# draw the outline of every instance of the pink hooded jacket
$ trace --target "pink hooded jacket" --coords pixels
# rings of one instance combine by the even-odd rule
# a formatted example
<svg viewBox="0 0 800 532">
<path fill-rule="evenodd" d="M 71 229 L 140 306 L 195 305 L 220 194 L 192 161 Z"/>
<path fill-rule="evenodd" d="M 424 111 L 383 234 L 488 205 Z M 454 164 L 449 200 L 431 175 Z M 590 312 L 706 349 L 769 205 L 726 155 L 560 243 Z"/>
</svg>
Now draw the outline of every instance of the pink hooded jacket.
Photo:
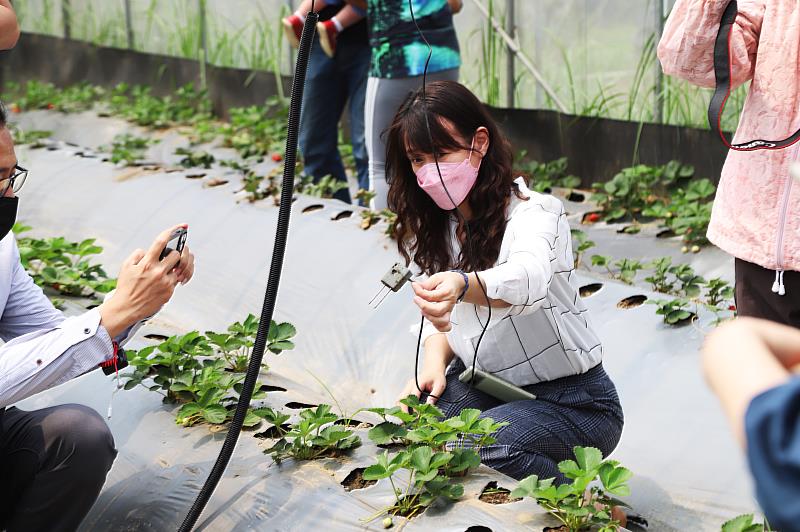
<svg viewBox="0 0 800 532">
<path fill-rule="evenodd" d="M 800 271 L 800 183 L 790 178 L 789 167 L 798 157 L 799 143 L 783 150 L 773 151 L 729 152 L 722 173 L 708 232 L 710 241 L 735 257 L 779 272 L 785 270 Z M 738 143 L 756 139 L 782 140 L 800 129 L 800 0 L 738 0 L 739 13 L 732 30 L 731 42 L 732 70 L 734 87 L 752 80 L 734 142 Z M 714 88 L 713 49 L 721 18 L 730 0 L 677 0 L 665 28 L 658 50 L 658 55 L 665 73 L 704 87 Z"/>
</svg>

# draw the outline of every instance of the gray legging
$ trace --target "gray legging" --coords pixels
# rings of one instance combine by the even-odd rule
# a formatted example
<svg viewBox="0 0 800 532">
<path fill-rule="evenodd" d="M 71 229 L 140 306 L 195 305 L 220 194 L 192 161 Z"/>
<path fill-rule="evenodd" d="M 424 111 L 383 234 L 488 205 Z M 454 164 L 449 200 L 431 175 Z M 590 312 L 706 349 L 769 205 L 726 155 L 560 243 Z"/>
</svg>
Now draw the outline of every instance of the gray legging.
<svg viewBox="0 0 800 532">
<path fill-rule="evenodd" d="M 366 145 L 369 161 L 369 176 L 370 190 L 374 191 L 376 195 L 371 205 L 373 209 L 379 210 L 387 207 L 388 186 L 386 182 L 385 170 L 386 148 L 383 133 L 390 125 L 398 108 L 405 99 L 409 93 L 420 87 L 422 83 L 422 76 L 391 79 L 369 77 L 367 83 L 365 109 L 365 129 Z M 445 80 L 458 81 L 459 68 L 427 74 L 427 82 Z"/>
</svg>

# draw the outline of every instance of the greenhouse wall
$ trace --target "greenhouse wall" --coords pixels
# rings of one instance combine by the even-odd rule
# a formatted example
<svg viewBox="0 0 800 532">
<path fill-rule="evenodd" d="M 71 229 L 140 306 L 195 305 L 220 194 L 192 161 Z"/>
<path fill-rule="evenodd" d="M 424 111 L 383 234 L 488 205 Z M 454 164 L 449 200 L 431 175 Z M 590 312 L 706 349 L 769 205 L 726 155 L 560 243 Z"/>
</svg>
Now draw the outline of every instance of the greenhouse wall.
<svg viewBox="0 0 800 532">
<path fill-rule="evenodd" d="M 84 82 L 110 87 L 120 83 L 149 85 L 155 94 L 165 95 L 188 83 L 201 84 L 204 79 L 216 113 L 223 117 L 231 107 L 263 104 L 267 99 L 278 94 L 278 79 L 284 94 L 288 94 L 291 78 L 269 72 L 203 65 L 195 60 L 92 45 L 86 42 L 42 35 L 25 34 L 15 50 L 0 55 L 0 83 L 40 80 L 63 86 Z M 726 153 L 725 148 L 709 130 L 572 115 L 545 110 L 498 108 L 491 108 L 517 151 L 525 150 L 530 158 L 541 161 L 551 160 L 566 156 L 570 163 L 569 172 L 584 178 L 584 186 L 610 179 L 619 169 L 636 163 L 663 164 L 673 159 L 694 165 L 698 176 L 718 180 Z"/>
</svg>

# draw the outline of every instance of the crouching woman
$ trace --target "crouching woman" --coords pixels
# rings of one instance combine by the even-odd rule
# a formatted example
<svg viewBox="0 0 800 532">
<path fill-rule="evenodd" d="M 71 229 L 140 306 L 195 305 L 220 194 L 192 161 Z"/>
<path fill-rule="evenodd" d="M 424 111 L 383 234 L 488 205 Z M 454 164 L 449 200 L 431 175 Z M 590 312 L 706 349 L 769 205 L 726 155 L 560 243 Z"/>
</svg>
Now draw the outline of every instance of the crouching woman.
<svg viewBox="0 0 800 532">
<path fill-rule="evenodd" d="M 513 177 L 511 147 L 480 102 L 469 90 L 455 82 L 441 81 L 412 93 L 399 109 L 387 133 L 387 175 L 390 179 L 389 206 L 397 215 L 396 227 L 399 252 L 428 278 L 413 284 L 415 302 L 425 319 L 423 330 L 424 360 L 420 374 L 406 385 L 402 395 L 426 396 L 450 417 L 469 407 L 482 410 L 483 415 L 508 424 L 496 434 L 497 442 L 479 450 L 483 463 L 518 480 L 532 474 L 564 482 L 556 464 L 573 456 L 573 446 L 597 446 L 607 457 L 618 443 L 623 425 L 623 413 L 614 384 L 602 367 L 603 349 L 580 297 L 574 268 L 570 230 L 563 205 L 556 198 L 530 191 L 523 179 Z M 537 398 L 505 402 L 460 382 L 457 376 L 475 361 L 475 366 L 533 394 Z"/>
</svg>

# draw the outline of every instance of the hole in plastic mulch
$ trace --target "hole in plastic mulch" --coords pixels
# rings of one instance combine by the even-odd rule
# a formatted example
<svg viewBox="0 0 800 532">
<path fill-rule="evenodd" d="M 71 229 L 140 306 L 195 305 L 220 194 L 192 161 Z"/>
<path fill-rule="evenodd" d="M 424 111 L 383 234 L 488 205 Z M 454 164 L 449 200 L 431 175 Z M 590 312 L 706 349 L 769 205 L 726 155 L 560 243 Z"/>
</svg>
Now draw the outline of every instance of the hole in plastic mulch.
<svg viewBox="0 0 800 532">
<path fill-rule="evenodd" d="M 218 187 L 227 184 L 228 182 L 227 180 L 219 178 L 214 178 L 204 183 L 204 187 L 210 188 L 213 187 Z"/>
<path fill-rule="evenodd" d="M 144 335 L 144 338 L 152 340 L 161 341 L 166 341 L 168 338 L 168 336 L 160 334 L 152 333 Z"/>
<path fill-rule="evenodd" d="M 353 211 L 347 210 L 338 213 L 331 218 L 334 221 L 338 221 L 344 219 L 349 218 L 353 215 Z"/>
<path fill-rule="evenodd" d="M 567 195 L 566 199 L 569 201 L 579 203 L 585 202 L 586 198 L 585 194 L 578 192 L 577 192 L 573 190 Z"/>
<path fill-rule="evenodd" d="M 341 419 L 334 422 L 334 426 L 335 425 L 345 426 L 349 428 L 357 428 L 362 429 L 374 427 L 372 423 L 360 421 L 356 419 Z"/>
<path fill-rule="evenodd" d="M 593 283 L 580 287 L 579 292 L 581 297 L 587 297 L 591 296 L 596 293 L 602 289 L 603 285 L 602 283 Z"/>
<path fill-rule="evenodd" d="M 349 492 L 354 490 L 365 489 L 377 483 L 377 480 L 365 480 L 363 477 L 364 468 L 356 468 L 350 472 L 347 476 L 341 483 L 345 490 Z"/>
<path fill-rule="evenodd" d="M 318 405 L 314 404 L 303 403 L 301 402 L 292 401 L 285 404 L 285 407 L 291 409 L 298 409 L 317 408 Z"/>
<path fill-rule="evenodd" d="M 320 204 L 313 204 L 306 207 L 301 212 L 305 214 L 309 213 L 324 209 L 324 205 Z"/>
<path fill-rule="evenodd" d="M 270 426 L 267 430 L 254 434 L 255 437 L 262 439 L 278 439 L 282 437 L 283 433 L 287 432 L 291 429 L 291 425 L 285 424 L 281 426 L 281 431 L 274 425 Z"/>
<path fill-rule="evenodd" d="M 493 532 L 491 528 L 481 525 L 473 525 L 475 526 L 471 526 L 464 531 L 466 532 Z"/>
<path fill-rule="evenodd" d="M 671 229 L 665 229 L 657 233 L 656 237 L 661 239 L 670 238 L 677 236 L 675 232 Z"/>
<path fill-rule="evenodd" d="M 258 389 L 258 391 L 263 392 L 285 392 L 288 390 L 282 387 L 265 384 L 262 384 Z"/>
<path fill-rule="evenodd" d="M 479 500 L 486 503 L 498 505 L 501 504 L 506 504 L 520 500 L 520 499 L 511 497 L 510 495 L 511 491 L 503 487 L 499 487 L 496 481 L 490 481 L 484 488 L 479 496 Z"/>
<path fill-rule="evenodd" d="M 648 300 L 647 296 L 641 295 L 634 295 L 621 300 L 618 302 L 617 307 L 623 309 L 630 309 L 638 307 L 644 304 Z"/>
</svg>

